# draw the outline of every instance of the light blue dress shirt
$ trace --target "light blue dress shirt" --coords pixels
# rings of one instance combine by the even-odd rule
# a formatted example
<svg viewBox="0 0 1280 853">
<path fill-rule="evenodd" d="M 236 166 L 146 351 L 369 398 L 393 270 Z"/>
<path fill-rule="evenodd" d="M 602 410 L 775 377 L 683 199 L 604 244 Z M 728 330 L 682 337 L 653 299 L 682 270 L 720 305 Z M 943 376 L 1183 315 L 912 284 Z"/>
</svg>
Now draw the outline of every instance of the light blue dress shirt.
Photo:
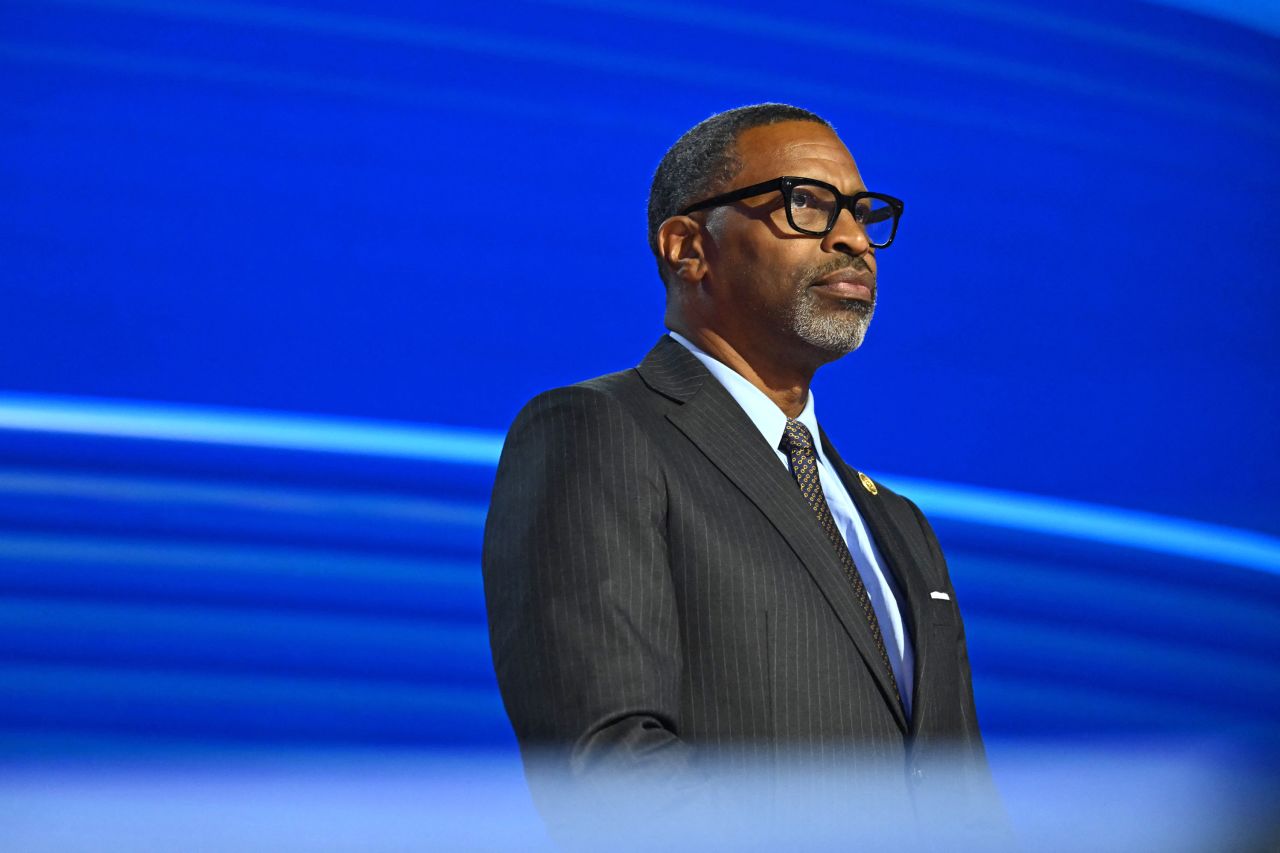
<svg viewBox="0 0 1280 853">
<path fill-rule="evenodd" d="M 898 591 L 850 495 L 822 449 L 815 412 L 814 394 L 810 391 L 804 408 L 797 419 L 807 427 L 814 438 L 821 486 L 834 520 L 848 547 L 866 588 L 877 617 L 908 717 L 911 712 L 914 666 L 913 650 L 901 617 Z M 699 359 L 737 402 L 776 453 L 782 465 L 790 472 L 790 465 L 786 453 L 780 449 L 787 420 L 786 414 L 758 388 L 731 368 L 707 354 L 683 336 L 673 331 L 668 334 Z"/>
</svg>

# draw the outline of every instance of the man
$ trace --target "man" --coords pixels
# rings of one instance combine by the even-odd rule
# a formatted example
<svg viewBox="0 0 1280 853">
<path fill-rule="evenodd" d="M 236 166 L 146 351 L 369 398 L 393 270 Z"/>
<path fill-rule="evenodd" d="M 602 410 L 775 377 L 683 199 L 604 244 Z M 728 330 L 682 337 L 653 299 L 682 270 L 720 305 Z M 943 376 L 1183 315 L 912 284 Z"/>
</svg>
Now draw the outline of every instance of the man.
<svg viewBox="0 0 1280 853">
<path fill-rule="evenodd" d="M 665 335 L 636 368 L 539 395 L 518 415 L 504 446 L 486 529 L 483 564 L 496 675 L 542 808 L 554 810 L 545 777 L 587 790 L 607 779 L 617 792 L 633 783 L 697 801 L 717 772 L 792 772 L 791 780 L 854 780 L 863 799 L 831 798 L 851 816 L 920 813 L 933 794 L 953 813 L 968 815 L 992 799 L 972 693 L 962 622 L 943 556 L 929 524 L 914 504 L 847 465 L 819 427 L 809 386 L 817 368 L 858 348 L 871 320 L 877 293 L 877 256 L 894 238 L 903 203 L 866 190 L 853 159 L 830 125 L 814 113 L 775 103 L 718 113 L 690 130 L 667 152 L 655 174 L 649 202 L 649 238 L 667 294 Z"/>
</svg>

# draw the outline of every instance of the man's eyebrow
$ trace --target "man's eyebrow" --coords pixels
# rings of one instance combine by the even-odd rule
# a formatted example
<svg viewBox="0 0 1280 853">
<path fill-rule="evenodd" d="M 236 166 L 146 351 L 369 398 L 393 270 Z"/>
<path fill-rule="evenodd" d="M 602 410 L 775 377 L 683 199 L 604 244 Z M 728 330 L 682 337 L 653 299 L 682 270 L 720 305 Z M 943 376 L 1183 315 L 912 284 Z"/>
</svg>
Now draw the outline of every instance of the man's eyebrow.
<svg viewBox="0 0 1280 853">
<path fill-rule="evenodd" d="M 802 177 L 814 180 L 820 180 L 835 187 L 842 193 L 846 195 L 852 195 L 858 192 L 867 191 L 866 184 L 859 179 L 851 185 L 855 188 L 851 191 L 847 191 L 841 187 L 843 180 L 834 180 L 829 177 L 819 177 L 812 175 L 804 175 L 798 174 L 794 177 Z"/>
</svg>

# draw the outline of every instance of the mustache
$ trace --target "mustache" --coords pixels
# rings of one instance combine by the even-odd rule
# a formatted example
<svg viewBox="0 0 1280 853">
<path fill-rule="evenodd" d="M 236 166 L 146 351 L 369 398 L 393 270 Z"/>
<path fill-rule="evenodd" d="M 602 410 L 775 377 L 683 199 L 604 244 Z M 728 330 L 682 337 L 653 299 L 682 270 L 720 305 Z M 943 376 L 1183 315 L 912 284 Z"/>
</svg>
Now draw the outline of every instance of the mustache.
<svg viewBox="0 0 1280 853">
<path fill-rule="evenodd" d="M 869 279 L 873 295 L 876 290 L 876 274 L 862 257 L 847 257 L 834 259 L 830 262 L 823 264 L 818 264 L 803 270 L 800 279 L 807 283 L 812 283 L 827 276 L 838 272 L 849 271 L 857 274 L 858 279 Z"/>
</svg>

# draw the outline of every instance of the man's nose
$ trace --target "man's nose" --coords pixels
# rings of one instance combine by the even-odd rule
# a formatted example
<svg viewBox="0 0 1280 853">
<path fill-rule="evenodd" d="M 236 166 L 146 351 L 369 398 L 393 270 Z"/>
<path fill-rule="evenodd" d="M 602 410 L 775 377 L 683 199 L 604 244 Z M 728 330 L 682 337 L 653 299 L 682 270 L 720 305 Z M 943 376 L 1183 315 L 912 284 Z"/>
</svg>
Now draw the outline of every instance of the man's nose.
<svg viewBox="0 0 1280 853">
<path fill-rule="evenodd" d="M 852 212 L 847 208 L 841 209 L 831 230 L 823 239 L 823 244 L 822 248 L 826 251 L 846 253 L 855 256 L 859 256 L 869 251 L 871 246 L 864 227 L 855 220 Z"/>
</svg>

